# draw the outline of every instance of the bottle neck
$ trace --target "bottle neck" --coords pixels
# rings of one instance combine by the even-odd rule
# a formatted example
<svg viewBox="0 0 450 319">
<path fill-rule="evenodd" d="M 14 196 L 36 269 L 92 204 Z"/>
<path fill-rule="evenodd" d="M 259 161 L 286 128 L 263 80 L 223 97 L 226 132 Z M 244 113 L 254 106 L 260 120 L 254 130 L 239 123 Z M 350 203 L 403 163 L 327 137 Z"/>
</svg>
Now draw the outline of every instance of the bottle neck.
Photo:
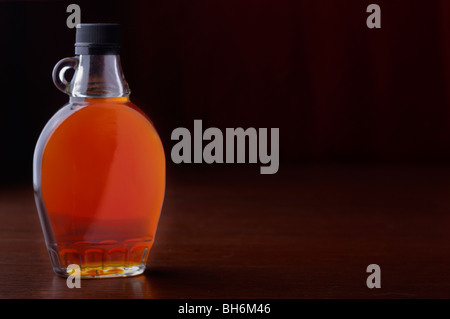
<svg viewBox="0 0 450 319">
<path fill-rule="evenodd" d="M 78 58 L 79 62 L 69 88 L 69 92 L 72 97 L 93 98 L 126 97 L 130 96 L 130 90 L 123 73 L 119 55 L 80 55 Z"/>
</svg>

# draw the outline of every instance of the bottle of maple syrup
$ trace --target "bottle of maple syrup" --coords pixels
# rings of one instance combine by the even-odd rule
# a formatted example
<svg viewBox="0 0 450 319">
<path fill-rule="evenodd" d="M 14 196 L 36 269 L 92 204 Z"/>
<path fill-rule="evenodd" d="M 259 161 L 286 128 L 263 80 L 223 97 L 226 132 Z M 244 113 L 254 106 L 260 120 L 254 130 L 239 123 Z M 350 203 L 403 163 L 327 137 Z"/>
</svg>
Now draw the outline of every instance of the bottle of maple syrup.
<svg viewBox="0 0 450 319">
<path fill-rule="evenodd" d="M 79 265 L 82 278 L 95 278 L 133 276 L 143 273 L 154 238 L 165 192 L 165 155 L 160 139 L 152 123 L 141 110 L 129 101 L 130 91 L 121 68 L 120 57 L 121 27 L 116 24 L 80 24 L 76 31 L 75 57 L 66 58 L 58 62 L 53 71 L 53 79 L 57 88 L 70 96 L 70 101 L 53 116 L 42 131 L 35 149 L 33 168 L 33 179 L 36 203 L 47 246 L 54 271 L 59 275 L 68 276 L 71 272 L 67 269 L 69 265 Z M 71 68 L 75 71 L 71 82 L 66 81 L 65 72 Z"/>
</svg>

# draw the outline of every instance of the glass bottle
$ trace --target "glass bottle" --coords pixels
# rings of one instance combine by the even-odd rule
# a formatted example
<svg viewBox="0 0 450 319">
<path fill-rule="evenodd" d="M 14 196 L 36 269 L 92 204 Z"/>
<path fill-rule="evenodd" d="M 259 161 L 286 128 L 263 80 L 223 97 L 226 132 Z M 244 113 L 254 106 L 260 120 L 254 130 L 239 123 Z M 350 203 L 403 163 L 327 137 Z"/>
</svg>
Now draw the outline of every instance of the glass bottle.
<svg viewBox="0 0 450 319">
<path fill-rule="evenodd" d="M 41 223 L 54 272 L 63 276 L 70 275 L 69 265 L 78 265 L 81 270 L 81 278 L 95 278 L 133 276 L 143 273 L 149 252 L 152 246 L 163 202 L 165 187 L 165 155 L 160 139 L 153 125 L 143 112 L 129 100 L 130 91 L 122 71 L 120 60 L 121 27 L 116 24 L 80 24 L 76 31 L 75 57 L 66 58 L 58 62 L 53 71 L 53 79 L 57 88 L 70 96 L 69 103 L 64 106 L 52 117 L 43 130 L 36 145 L 33 166 L 33 180 L 36 202 Z M 70 84 L 65 78 L 65 72 L 72 67 L 75 71 Z"/>
</svg>

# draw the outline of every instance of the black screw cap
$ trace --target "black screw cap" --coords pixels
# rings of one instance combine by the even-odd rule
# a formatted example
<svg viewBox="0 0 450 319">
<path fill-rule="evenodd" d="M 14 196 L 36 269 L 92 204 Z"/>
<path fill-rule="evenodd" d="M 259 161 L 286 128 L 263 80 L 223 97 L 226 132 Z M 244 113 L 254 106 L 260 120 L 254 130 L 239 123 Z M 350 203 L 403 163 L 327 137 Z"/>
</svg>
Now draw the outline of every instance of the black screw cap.
<svg viewBox="0 0 450 319">
<path fill-rule="evenodd" d="M 120 48 L 122 37 L 122 32 L 120 24 L 104 23 L 98 23 L 92 24 L 88 24 L 79 24 L 76 30 L 75 54 L 78 55 L 85 54 L 96 55 L 106 55 L 108 54 L 113 55 L 120 54 Z"/>
</svg>

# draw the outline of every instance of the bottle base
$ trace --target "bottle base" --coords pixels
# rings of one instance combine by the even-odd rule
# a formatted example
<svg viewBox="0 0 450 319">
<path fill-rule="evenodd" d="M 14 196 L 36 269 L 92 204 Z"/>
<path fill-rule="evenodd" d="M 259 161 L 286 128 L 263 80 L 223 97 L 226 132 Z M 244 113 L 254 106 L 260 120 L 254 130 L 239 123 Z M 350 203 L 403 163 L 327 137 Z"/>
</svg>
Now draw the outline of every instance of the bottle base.
<svg viewBox="0 0 450 319">
<path fill-rule="evenodd" d="M 117 267 L 102 267 L 104 268 L 96 267 L 85 267 L 81 269 L 79 274 L 81 279 L 91 279 L 108 278 L 129 277 L 136 276 L 142 274 L 145 270 L 145 264 L 138 265 L 129 267 L 115 266 Z M 64 268 L 54 268 L 55 273 L 60 276 L 66 278 L 75 273 L 72 269 Z"/>
</svg>

